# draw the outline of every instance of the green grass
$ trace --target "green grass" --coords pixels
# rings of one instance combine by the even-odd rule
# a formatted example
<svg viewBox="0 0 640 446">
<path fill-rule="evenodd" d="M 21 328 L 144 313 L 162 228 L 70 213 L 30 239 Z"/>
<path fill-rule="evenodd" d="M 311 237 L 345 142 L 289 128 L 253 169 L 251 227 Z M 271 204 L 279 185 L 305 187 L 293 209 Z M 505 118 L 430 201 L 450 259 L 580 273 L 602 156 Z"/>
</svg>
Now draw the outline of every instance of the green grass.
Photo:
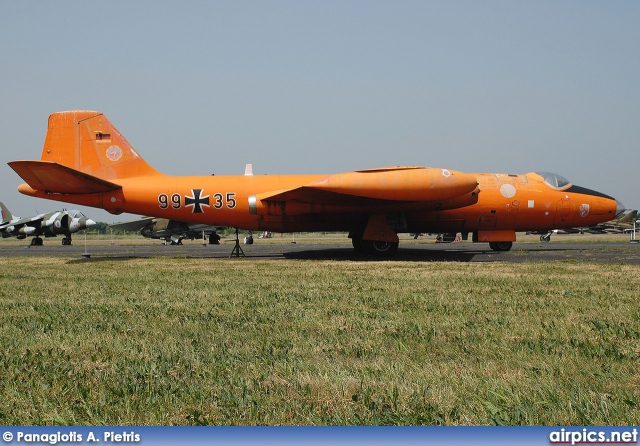
<svg viewBox="0 0 640 446">
<path fill-rule="evenodd" d="M 270 425 L 471 424 L 637 425 L 640 420 L 640 270 L 633 266 L 568 262 L 509 264 L 500 263 L 376 262 L 213 260 L 171 258 L 107 260 L 42 258 L 0 258 L 0 424 L 185 425 L 212 424 Z"/>
</svg>

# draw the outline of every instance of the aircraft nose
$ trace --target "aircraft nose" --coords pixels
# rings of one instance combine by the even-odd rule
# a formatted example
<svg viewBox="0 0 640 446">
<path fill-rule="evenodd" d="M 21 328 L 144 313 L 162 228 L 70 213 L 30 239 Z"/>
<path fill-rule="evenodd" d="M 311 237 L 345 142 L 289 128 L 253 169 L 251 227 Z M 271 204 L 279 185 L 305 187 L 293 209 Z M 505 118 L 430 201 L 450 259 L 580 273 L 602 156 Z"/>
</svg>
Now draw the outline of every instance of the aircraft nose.
<svg viewBox="0 0 640 446">
<path fill-rule="evenodd" d="M 96 222 L 90 219 L 87 219 L 86 222 L 86 227 L 91 227 L 97 224 L 96 223 Z"/>
<path fill-rule="evenodd" d="M 618 215 L 626 209 L 624 205 L 624 204 L 617 200 L 616 201 L 616 211 L 615 215 L 617 216 Z"/>
</svg>

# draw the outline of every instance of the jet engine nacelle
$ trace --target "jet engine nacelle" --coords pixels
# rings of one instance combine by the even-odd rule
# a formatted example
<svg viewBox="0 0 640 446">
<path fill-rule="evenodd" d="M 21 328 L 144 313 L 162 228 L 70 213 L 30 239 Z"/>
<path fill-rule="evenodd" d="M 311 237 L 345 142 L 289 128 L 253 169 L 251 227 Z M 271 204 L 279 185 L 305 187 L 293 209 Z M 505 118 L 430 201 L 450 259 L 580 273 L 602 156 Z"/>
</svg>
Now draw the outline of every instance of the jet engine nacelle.
<svg viewBox="0 0 640 446">
<path fill-rule="evenodd" d="M 50 218 L 43 222 L 43 232 L 54 235 L 61 234 L 66 234 L 70 232 L 69 228 L 70 224 L 70 219 L 69 215 L 65 212 L 55 212 Z"/>
</svg>

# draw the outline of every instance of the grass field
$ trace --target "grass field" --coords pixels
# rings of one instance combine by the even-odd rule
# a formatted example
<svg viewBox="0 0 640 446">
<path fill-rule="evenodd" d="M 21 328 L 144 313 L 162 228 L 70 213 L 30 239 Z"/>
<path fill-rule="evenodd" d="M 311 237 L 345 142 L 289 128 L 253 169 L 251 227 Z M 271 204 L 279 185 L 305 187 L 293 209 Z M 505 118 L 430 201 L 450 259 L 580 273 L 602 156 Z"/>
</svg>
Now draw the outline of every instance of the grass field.
<svg viewBox="0 0 640 446">
<path fill-rule="evenodd" d="M 35 258 L 0 258 L 0 424 L 185 425 L 214 424 L 218 425 L 471 424 L 637 425 L 640 421 L 640 270 L 634 266 L 568 262 L 507 264 L 371 261 L 366 262 L 163 259 L 68 259 L 39 257 Z"/>
</svg>

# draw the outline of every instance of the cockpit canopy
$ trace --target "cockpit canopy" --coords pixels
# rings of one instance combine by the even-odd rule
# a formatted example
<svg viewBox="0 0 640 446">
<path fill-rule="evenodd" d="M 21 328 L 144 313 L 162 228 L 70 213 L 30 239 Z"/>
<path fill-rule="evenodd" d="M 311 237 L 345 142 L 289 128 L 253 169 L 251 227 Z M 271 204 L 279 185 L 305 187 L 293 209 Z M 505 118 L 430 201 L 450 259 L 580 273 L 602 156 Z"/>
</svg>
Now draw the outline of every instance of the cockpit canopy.
<svg viewBox="0 0 640 446">
<path fill-rule="evenodd" d="M 73 218 L 81 218 L 86 216 L 81 212 L 78 210 L 67 210 L 67 213 Z"/>
<path fill-rule="evenodd" d="M 534 172 L 539 175 L 543 178 L 545 183 L 551 187 L 551 188 L 560 190 L 565 189 L 571 186 L 571 183 L 567 179 L 560 175 L 554 173 L 548 172 Z"/>
</svg>

